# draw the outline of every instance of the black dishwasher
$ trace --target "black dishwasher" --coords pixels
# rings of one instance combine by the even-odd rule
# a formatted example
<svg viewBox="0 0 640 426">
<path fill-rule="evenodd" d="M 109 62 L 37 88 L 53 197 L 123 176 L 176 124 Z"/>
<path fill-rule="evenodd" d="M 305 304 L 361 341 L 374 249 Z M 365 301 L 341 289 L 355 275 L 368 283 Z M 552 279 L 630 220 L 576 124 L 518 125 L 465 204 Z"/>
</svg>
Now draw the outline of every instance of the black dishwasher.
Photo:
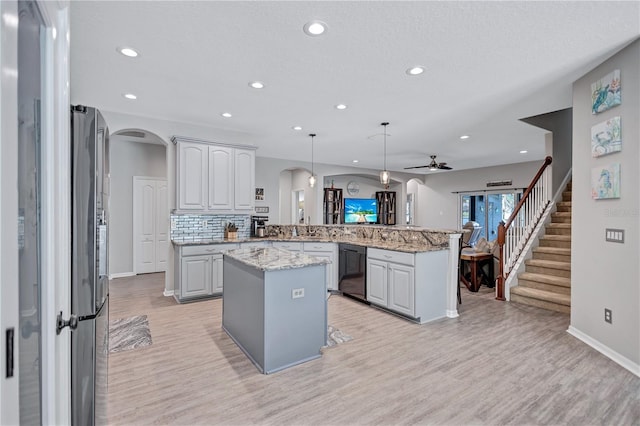
<svg viewBox="0 0 640 426">
<path fill-rule="evenodd" d="M 344 295 L 355 299 L 367 303 L 366 298 L 366 247 L 356 245 L 340 243 L 339 246 L 339 289 Z"/>
</svg>

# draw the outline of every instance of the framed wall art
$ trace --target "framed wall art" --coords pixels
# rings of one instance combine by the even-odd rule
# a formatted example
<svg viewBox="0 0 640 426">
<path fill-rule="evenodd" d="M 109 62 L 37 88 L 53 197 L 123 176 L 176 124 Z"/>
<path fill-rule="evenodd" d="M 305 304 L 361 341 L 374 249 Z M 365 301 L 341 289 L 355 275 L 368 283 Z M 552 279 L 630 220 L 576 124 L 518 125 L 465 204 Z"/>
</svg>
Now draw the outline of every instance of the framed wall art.
<svg viewBox="0 0 640 426">
<path fill-rule="evenodd" d="M 603 167 L 601 166 L 593 168 L 591 172 L 591 179 L 592 197 L 594 200 L 603 199 L 609 199 L 620 198 L 620 176 L 621 170 L 620 163 L 614 163 Z"/>
<path fill-rule="evenodd" d="M 622 147 L 621 126 L 621 120 L 620 115 L 595 125 L 591 129 L 591 139 L 592 157 L 598 157 L 620 151 Z"/>
<path fill-rule="evenodd" d="M 615 70 L 602 78 L 591 85 L 592 95 L 592 113 L 594 115 L 607 110 L 617 105 L 621 105 L 621 89 L 620 70 Z"/>
</svg>

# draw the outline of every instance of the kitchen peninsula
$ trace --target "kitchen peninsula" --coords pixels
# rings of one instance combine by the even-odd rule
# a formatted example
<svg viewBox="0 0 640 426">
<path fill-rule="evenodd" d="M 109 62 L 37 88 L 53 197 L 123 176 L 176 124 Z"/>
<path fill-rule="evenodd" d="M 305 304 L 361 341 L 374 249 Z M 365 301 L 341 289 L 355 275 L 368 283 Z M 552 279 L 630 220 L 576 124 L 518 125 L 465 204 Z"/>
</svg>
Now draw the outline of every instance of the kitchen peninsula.
<svg viewBox="0 0 640 426">
<path fill-rule="evenodd" d="M 339 273 L 338 244 L 345 243 L 367 247 L 369 251 L 367 266 L 373 268 L 371 277 L 367 300 L 375 305 L 403 315 L 422 324 L 442 317 L 457 318 L 457 300 L 459 240 L 463 231 L 425 228 L 412 226 L 350 225 L 266 225 L 265 237 L 240 239 L 232 244 L 235 248 L 258 244 L 264 247 L 278 247 L 319 257 L 327 257 L 331 262 L 327 268 L 327 288 L 333 291 L 338 290 Z M 231 242 L 223 239 L 199 238 L 195 235 L 189 237 L 171 238 L 176 249 L 176 289 L 182 293 L 190 285 L 185 285 L 186 275 L 180 272 L 191 257 L 185 256 L 185 251 L 199 253 L 205 250 L 216 251 L 218 246 L 228 249 Z M 404 271 L 403 277 L 392 275 L 394 271 Z M 398 288 L 398 279 L 403 279 L 405 284 Z M 222 294 L 222 273 L 220 273 L 220 294 Z"/>
<path fill-rule="evenodd" d="M 223 264 L 225 281 L 222 327 L 263 374 L 267 374 L 320 357 L 320 349 L 327 344 L 327 292 L 325 284 L 326 260 L 271 247 L 259 248 L 243 248 L 224 252 Z"/>
</svg>

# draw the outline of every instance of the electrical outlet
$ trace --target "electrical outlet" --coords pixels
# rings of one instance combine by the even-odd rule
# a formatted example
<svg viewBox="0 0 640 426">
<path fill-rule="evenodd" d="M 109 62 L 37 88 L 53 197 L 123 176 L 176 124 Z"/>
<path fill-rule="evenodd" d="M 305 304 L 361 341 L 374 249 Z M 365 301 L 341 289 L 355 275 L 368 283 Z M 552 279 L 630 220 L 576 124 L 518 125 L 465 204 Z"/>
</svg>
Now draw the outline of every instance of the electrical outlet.
<svg viewBox="0 0 640 426">
<path fill-rule="evenodd" d="M 204 218 L 201 222 L 201 226 L 203 227 L 207 227 L 208 223 L 209 222 L 205 219 Z"/>
<path fill-rule="evenodd" d="M 303 298 L 304 296 L 304 288 L 300 288 L 296 289 L 292 289 L 292 299 Z"/>
<path fill-rule="evenodd" d="M 605 308 L 605 312 L 604 317 L 605 322 L 612 324 L 612 310 L 610 309 Z"/>
<path fill-rule="evenodd" d="M 171 230 L 177 229 L 176 228 L 176 221 L 175 219 L 171 219 Z"/>
</svg>

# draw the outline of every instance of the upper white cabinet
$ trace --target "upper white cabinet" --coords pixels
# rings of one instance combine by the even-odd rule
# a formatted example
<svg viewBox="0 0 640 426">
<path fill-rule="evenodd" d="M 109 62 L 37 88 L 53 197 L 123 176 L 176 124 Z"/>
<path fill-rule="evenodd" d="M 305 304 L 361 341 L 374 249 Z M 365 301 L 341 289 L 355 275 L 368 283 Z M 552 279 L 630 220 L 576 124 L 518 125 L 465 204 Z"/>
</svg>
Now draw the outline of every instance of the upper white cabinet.
<svg viewBox="0 0 640 426">
<path fill-rule="evenodd" d="M 177 206 L 178 210 L 206 212 L 238 212 L 247 213 L 254 209 L 255 164 L 255 147 L 214 143 L 175 136 L 172 139 L 176 146 L 177 165 L 176 170 Z"/>
</svg>

